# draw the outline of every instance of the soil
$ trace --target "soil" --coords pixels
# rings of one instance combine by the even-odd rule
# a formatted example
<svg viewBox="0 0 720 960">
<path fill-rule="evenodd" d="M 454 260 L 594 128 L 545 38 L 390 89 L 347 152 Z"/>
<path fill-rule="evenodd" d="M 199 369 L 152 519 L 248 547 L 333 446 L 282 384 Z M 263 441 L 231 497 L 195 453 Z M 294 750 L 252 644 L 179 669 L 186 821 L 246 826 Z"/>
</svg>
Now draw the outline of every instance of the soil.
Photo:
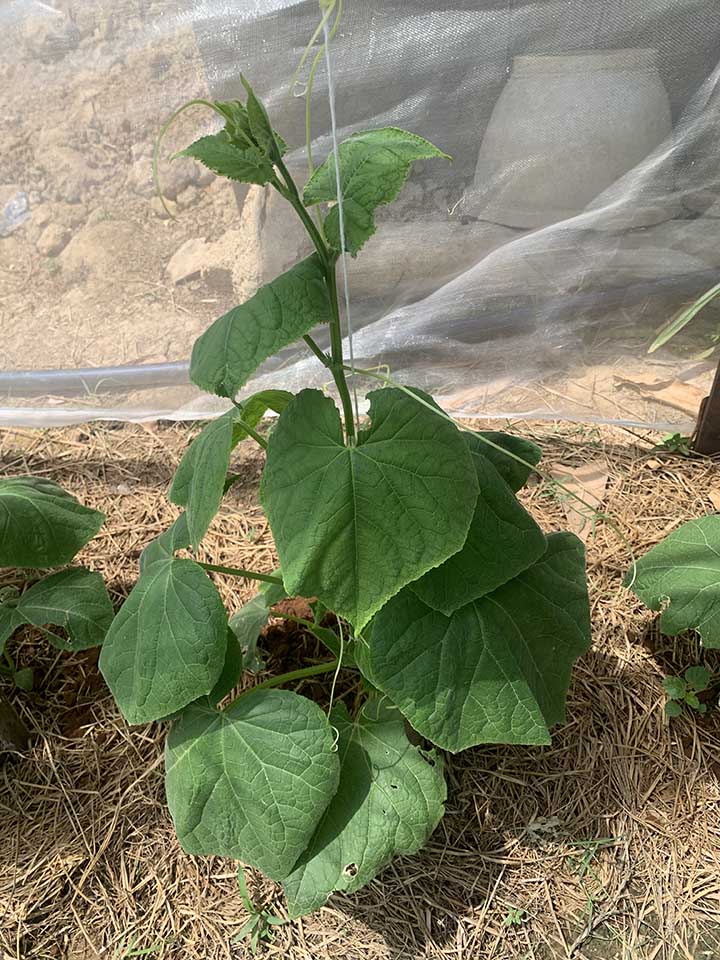
<svg viewBox="0 0 720 960">
<path fill-rule="evenodd" d="M 566 722 L 558 726 L 548 748 L 481 747 L 445 759 L 449 793 L 446 817 L 420 855 L 396 860 L 366 889 L 351 897 L 335 896 L 318 914 L 278 928 L 261 955 L 292 960 L 441 960 L 642 960 L 713 959 L 720 955 L 720 831 L 720 714 L 713 704 L 704 716 L 687 713 L 668 724 L 661 680 L 703 660 L 713 670 L 720 668 L 718 654 L 701 650 L 695 637 L 662 638 L 653 615 L 620 585 L 633 549 L 638 556 L 685 520 L 712 511 L 720 495 L 717 466 L 704 458 L 687 459 L 656 448 L 656 438 L 603 428 L 517 424 L 516 429 L 540 442 L 548 475 L 603 457 L 609 469 L 604 508 L 626 541 L 601 522 L 588 542 L 588 567 L 593 615 L 593 648 L 574 668 Z M 164 799 L 162 765 L 164 725 L 127 728 L 97 672 L 97 652 L 58 653 L 32 630 L 12 638 L 12 655 L 36 672 L 32 693 L 6 691 L 35 740 L 27 754 L 0 758 L 0 803 L 5 841 L 0 847 L 0 957 L 16 960 L 90 960 L 148 955 L 180 960 L 250 958 L 249 946 L 231 942 L 247 918 L 237 889 L 234 863 L 217 858 L 190 858 L 177 845 Z M 165 491 L 189 438 L 187 428 L 161 425 L 103 425 L 40 432 L 0 431 L 0 470 L 51 477 L 106 514 L 108 522 L 79 558 L 102 573 L 118 606 L 136 578 L 141 549 L 176 517 Z M 263 458 L 251 441 L 243 442 L 233 469 L 243 477 L 228 496 L 206 539 L 203 560 L 270 571 L 277 565 L 272 540 L 256 496 Z M 261 643 L 273 671 L 318 654 L 306 637 L 278 622 Z M 566 508 L 552 483 L 536 482 L 523 493 L 528 507 L 547 530 L 567 527 Z M 250 870 L 250 894 L 283 916 L 282 891 Z M 255 592 L 252 584 L 214 575 L 231 613 Z M 322 702 L 328 685 L 317 679 L 303 690 Z M 339 687 L 350 705 L 356 693 L 349 673 Z M 18 581 L 18 574 L 8 570 L 1 582 Z"/>
</svg>

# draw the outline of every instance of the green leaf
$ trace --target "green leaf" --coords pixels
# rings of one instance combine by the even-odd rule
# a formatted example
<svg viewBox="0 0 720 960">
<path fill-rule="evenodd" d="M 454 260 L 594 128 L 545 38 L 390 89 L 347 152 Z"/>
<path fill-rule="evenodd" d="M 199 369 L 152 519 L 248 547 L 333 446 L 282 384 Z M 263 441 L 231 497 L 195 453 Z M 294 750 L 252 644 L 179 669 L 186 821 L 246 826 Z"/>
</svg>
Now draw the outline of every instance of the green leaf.
<svg viewBox="0 0 720 960">
<path fill-rule="evenodd" d="M 341 767 L 339 786 L 308 847 L 289 876 L 283 882 L 292 919 L 320 908 L 334 891 L 353 892 L 370 882 L 396 854 L 413 854 L 424 845 L 443 815 L 446 791 L 441 758 L 436 752 L 424 754 L 408 741 L 402 716 L 389 704 L 374 699 L 365 705 L 356 720 L 351 721 L 343 704 L 334 709 L 331 719 L 339 734 L 338 750 Z"/>
<path fill-rule="evenodd" d="M 720 648 L 720 515 L 711 515 L 684 524 L 640 559 L 626 577 L 625 583 L 652 611 L 662 611 L 659 623 L 662 633 L 673 636 L 694 628 L 708 648 Z"/>
<path fill-rule="evenodd" d="M 141 574 L 153 563 L 159 560 L 167 560 L 172 559 L 176 551 L 190 547 L 190 537 L 186 514 L 182 513 L 171 526 L 158 537 L 149 543 L 140 556 L 139 566 Z"/>
<path fill-rule="evenodd" d="M 392 699 L 419 733 L 446 750 L 456 752 L 479 743 L 549 744 L 549 727 L 565 718 L 565 697 L 574 660 L 590 647 L 590 622 L 582 543 L 571 533 L 549 535 L 548 548 L 543 558 L 506 585 L 456 611 L 449 617 L 423 604 L 409 588 L 391 600 L 375 618 L 369 639 L 355 646 L 359 665 L 370 681 Z"/>
<path fill-rule="evenodd" d="M 222 672 L 227 648 L 227 619 L 223 605 L 216 588 L 199 565 L 188 559 L 157 560 L 147 566 L 108 631 L 100 658 L 100 669 L 127 721 L 134 725 L 164 718 L 212 691 Z"/>
<path fill-rule="evenodd" d="M 694 692 L 687 691 L 684 698 L 686 703 L 693 709 L 698 709 L 700 705 L 700 702 L 697 696 Z"/>
<path fill-rule="evenodd" d="M 682 713 L 682 704 L 675 700 L 671 700 L 666 703 L 664 709 L 665 715 L 669 717 L 679 717 Z"/>
<path fill-rule="evenodd" d="M 441 565 L 410 586 L 424 603 L 447 614 L 492 591 L 529 567 L 544 554 L 547 545 L 545 536 L 534 520 L 521 505 L 483 451 L 488 448 L 474 434 L 462 433 L 463 438 L 472 454 L 480 491 L 471 525 L 464 546 Z"/>
<path fill-rule="evenodd" d="M 32 692 L 34 680 L 33 672 L 31 668 L 24 668 L 15 672 L 13 678 L 15 685 L 20 689 L 26 692 Z"/>
<path fill-rule="evenodd" d="M 667 696 L 673 699 L 683 699 L 686 692 L 686 682 L 681 678 L 668 676 L 663 679 L 662 684 L 663 689 Z"/>
<path fill-rule="evenodd" d="M 272 127 L 266 109 L 257 97 L 247 79 L 241 73 L 241 81 L 247 93 L 247 114 L 251 135 L 262 151 L 275 161 L 279 160 L 283 156 L 287 149 L 285 142 Z"/>
<path fill-rule="evenodd" d="M 232 409 L 207 425 L 188 447 L 176 472 L 169 496 L 172 502 L 186 508 L 187 524 L 192 545 L 197 549 L 218 510 L 226 488 L 226 480 L 232 451 L 237 444 L 248 436 L 244 425 L 254 428 L 264 416 L 269 408 L 280 413 L 292 397 L 289 392 L 276 390 L 255 394 L 244 403 L 240 409 Z M 237 422 L 240 417 L 242 424 Z"/>
<path fill-rule="evenodd" d="M 265 668 L 264 662 L 257 657 L 257 641 L 269 618 L 270 607 L 264 594 L 260 592 L 240 609 L 230 618 L 229 625 L 239 644 L 242 651 L 242 661 L 244 668 L 255 673 Z"/>
<path fill-rule="evenodd" d="M 711 673 L 706 667 L 699 665 L 688 668 L 685 672 L 685 681 L 697 692 L 705 691 L 709 687 L 711 680 Z"/>
<path fill-rule="evenodd" d="M 227 643 L 225 657 L 221 675 L 208 697 L 211 704 L 215 705 L 225 698 L 234 688 L 238 683 L 243 672 L 243 652 L 237 638 L 229 626 L 227 632 Z"/>
<path fill-rule="evenodd" d="M 19 615 L 15 606 L 7 604 L 0 604 L 0 656 L 4 651 L 5 645 L 7 641 L 12 635 L 24 622 L 23 618 Z"/>
<path fill-rule="evenodd" d="M 514 435 L 492 431 L 479 431 L 474 435 L 480 438 L 480 451 L 491 461 L 498 472 L 512 490 L 516 492 L 524 486 L 532 472 L 531 467 L 521 463 L 491 446 L 488 442 L 483 442 L 483 438 L 515 455 L 533 466 L 538 464 L 542 456 L 542 449 L 529 440 Z"/>
<path fill-rule="evenodd" d="M 260 494 L 275 540 L 288 594 L 317 598 L 360 631 L 385 602 L 404 586 L 461 549 L 466 539 L 478 494 L 477 479 L 468 448 L 457 428 L 397 389 L 386 388 L 369 394 L 371 427 L 361 433 L 356 446 L 344 446 L 340 417 L 333 401 L 316 390 L 304 390 L 285 408 L 269 441 Z"/>
<path fill-rule="evenodd" d="M 262 362 L 305 334 L 315 326 L 330 321 L 331 309 L 322 267 L 317 255 L 312 255 L 258 291 L 250 300 L 221 317 L 195 342 L 191 359 L 190 376 L 195 384 L 206 391 L 232 399 Z"/>
<path fill-rule="evenodd" d="M 25 591 L 18 602 L 16 612 L 24 622 L 40 628 L 50 625 L 64 629 L 68 636 L 66 641 L 51 632 L 46 635 L 53 645 L 64 650 L 81 650 L 101 645 L 113 619 L 113 608 L 102 577 L 99 573 L 82 568 L 70 568 L 51 575 L 35 584 Z"/>
<path fill-rule="evenodd" d="M 0 479 L 0 567 L 39 568 L 68 564 L 83 546 L 97 534 L 105 519 L 104 514 L 84 506 L 54 482 L 42 478 L 19 477 Z"/>
<path fill-rule="evenodd" d="M 389 203 L 397 197 L 409 174 L 412 162 L 423 159 L 449 157 L 428 141 L 416 135 L 394 127 L 356 133 L 341 144 L 339 150 L 345 234 L 347 251 L 354 256 L 375 231 L 374 213 L 377 207 Z M 337 184 L 335 158 L 332 153 L 315 172 L 306 185 L 303 199 L 307 206 L 337 200 Z M 335 205 L 325 219 L 325 233 L 329 242 L 336 250 L 340 250 L 339 209 Z"/>
<path fill-rule="evenodd" d="M 230 140 L 227 132 L 223 130 L 216 134 L 202 137 L 177 155 L 195 159 L 215 173 L 236 182 L 260 185 L 268 184 L 274 174 L 272 165 L 262 151 L 252 146 L 242 150 Z"/>
<path fill-rule="evenodd" d="M 307 845 L 324 810 L 336 791 L 340 767 L 333 747 L 333 733 L 325 715 L 316 704 L 289 691 L 257 690 L 240 697 L 222 713 L 202 703 L 190 705 L 172 726 L 166 746 L 166 787 L 168 803 L 180 843 L 190 854 L 230 856 L 262 871 L 272 879 L 280 880 L 288 874 Z"/>
</svg>

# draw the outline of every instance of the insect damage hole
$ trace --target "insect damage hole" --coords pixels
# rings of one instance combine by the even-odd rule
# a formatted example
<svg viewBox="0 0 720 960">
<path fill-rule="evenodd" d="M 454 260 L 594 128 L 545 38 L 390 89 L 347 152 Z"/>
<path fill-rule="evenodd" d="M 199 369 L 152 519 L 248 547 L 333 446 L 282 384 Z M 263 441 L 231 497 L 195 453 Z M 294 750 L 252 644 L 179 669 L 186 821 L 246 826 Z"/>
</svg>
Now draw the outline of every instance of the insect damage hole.
<svg viewBox="0 0 720 960">
<path fill-rule="evenodd" d="M 346 876 L 351 877 L 355 877 L 358 872 L 358 866 L 354 863 L 349 863 L 344 867 L 343 872 Z"/>
</svg>

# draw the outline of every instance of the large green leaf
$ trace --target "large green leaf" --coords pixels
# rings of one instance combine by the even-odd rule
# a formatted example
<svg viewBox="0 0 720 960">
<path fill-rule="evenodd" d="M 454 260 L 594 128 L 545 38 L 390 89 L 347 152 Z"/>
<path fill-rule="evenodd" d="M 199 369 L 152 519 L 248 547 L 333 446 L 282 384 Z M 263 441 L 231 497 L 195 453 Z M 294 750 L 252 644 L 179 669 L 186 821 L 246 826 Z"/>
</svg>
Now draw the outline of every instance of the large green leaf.
<svg viewBox="0 0 720 960">
<path fill-rule="evenodd" d="M 262 288 L 248 301 L 219 318 L 195 343 L 191 356 L 190 376 L 194 383 L 206 391 L 233 399 L 238 391 L 262 362 L 305 334 L 316 325 L 327 322 L 331 317 L 330 303 L 322 266 L 317 256 L 313 254 Z"/>
<path fill-rule="evenodd" d="M 480 431 L 473 435 L 480 438 L 480 450 L 493 464 L 500 475 L 514 492 L 520 490 L 526 483 L 533 467 L 538 464 L 542 456 L 542 449 L 527 439 L 510 434 L 493 431 Z M 507 455 L 496 447 L 500 447 L 512 455 Z"/>
<path fill-rule="evenodd" d="M 407 584 L 458 551 L 465 542 L 479 492 L 469 449 L 456 427 L 399 390 L 389 388 L 369 394 L 371 427 L 361 433 L 355 446 L 344 446 L 340 417 L 333 401 L 316 390 L 303 390 L 283 412 L 269 442 L 260 496 L 274 535 L 288 594 L 317 598 L 360 631 L 385 602 Z"/>
<path fill-rule="evenodd" d="M 479 743 L 549 744 L 549 727 L 564 719 L 565 697 L 574 660 L 590 645 L 590 623 L 582 544 L 573 534 L 561 533 L 548 536 L 548 548 L 543 558 L 506 585 L 452 613 L 449 617 L 423 604 L 410 588 L 393 598 L 375 619 L 366 644 L 356 643 L 356 658 L 370 681 L 392 699 L 418 732 L 445 749 L 456 752 Z"/>
<path fill-rule="evenodd" d="M 378 206 L 389 203 L 397 197 L 405 182 L 414 161 L 432 158 L 449 158 L 435 146 L 421 137 L 398 128 L 389 127 L 355 134 L 341 144 L 339 150 L 346 250 L 354 256 L 375 231 L 374 212 Z M 304 203 L 309 206 L 322 202 L 337 201 L 337 180 L 334 153 L 317 169 L 304 189 Z M 333 206 L 325 220 L 325 233 L 329 242 L 336 250 L 340 250 L 339 207 Z"/>
<path fill-rule="evenodd" d="M 186 508 L 187 524 L 192 545 L 197 548 L 219 508 L 226 486 L 226 480 L 232 451 L 237 444 L 249 435 L 243 425 L 254 428 L 270 408 L 279 414 L 293 396 L 285 391 L 274 390 L 255 394 L 237 409 L 232 409 L 207 425 L 188 447 L 177 470 L 169 495 L 171 501 Z"/>
<path fill-rule="evenodd" d="M 709 515 L 682 525 L 640 559 L 624 581 L 651 610 L 662 611 L 659 624 L 662 632 L 672 636 L 690 629 L 697 630 L 707 648 L 720 648 L 720 515 Z"/>
<path fill-rule="evenodd" d="M 105 519 L 104 514 L 84 506 L 54 482 L 41 478 L 20 477 L 0 479 L 0 567 L 35 568 L 49 567 L 69 563 L 80 549 L 98 532 Z"/>
<path fill-rule="evenodd" d="M 320 819 L 337 788 L 339 769 L 337 753 L 333 751 L 334 734 L 322 710 L 309 700 L 289 691 L 259 690 L 240 697 L 222 713 L 203 703 L 190 705 L 171 728 L 166 747 L 166 788 L 168 803 L 179 839 L 186 852 L 198 855 L 213 854 L 238 859 L 262 871 L 276 881 L 286 877 L 309 842 Z"/>
<path fill-rule="evenodd" d="M 158 560 L 147 566 L 108 631 L 100 658 L 100 668 L 125 718 L 131 723 L 143 723 L 167 717 L 198 698 L 209 694 L 222 674 L 227 646 L 227 618 L 218 591 L 200 566 L 189 559 Z"/>
<path fill-rule="evenodd" d="M 23 593 L 17 602 L 16 613 L 25 623 L 41 628 L 50 625 L 63 628 L 68 636 L 66 640 L 51 632 L 47 636 L 57 648 L 68 650 L 81 650 L 97 646 L 102 643 L 113 618 L 113 608 L 102 577 L 99 573 L 82 568 L 70 568 L 51 575 L 35 584 Z"/>
<path fill-rule="evenodd" d="M 430 571 L 411 586 L 415 593 L 428 605 L 447 614 L 490 592 L 532 565 L 546 551 L 546 538 L 537 524 L 517 500 L 513 493 L 484 453 L 486 447 L 476 435 L 467 432 L 462 435 L 471 452 L 477 475 L 480 492 L 471 525 L 464 546 L 440 566 Z"/>
<path fill-rule="evenodd" d="M 268 183 L 273 178 L 273 166 L 262 151 L 254 147 L 241 149 L 232 142 L 224 129 L 216 134 L 202 137 L 177 155 L 197 159 L 214 173 L 237 182 L 261 185 Z"/>
<path fill-rule="evenodd" d="M 283 881 L 291 919 L 320 908 L 334 891 L 353 892 L 368 883 L 395 855 L 416 853 L 425 843 L 443 815 L 446 791 L 441 758 L 436 752 L 424 754 L 407 740 L 402 715 L 386 701 L 370 700 L 355 721 L 350 719 L 343 704 L 334 710 L 331 719 L 339 734 L 338 749 L 341 768 L 339 788 L 324 815 L 309 846 L 290 875 Z"/>
</svg>

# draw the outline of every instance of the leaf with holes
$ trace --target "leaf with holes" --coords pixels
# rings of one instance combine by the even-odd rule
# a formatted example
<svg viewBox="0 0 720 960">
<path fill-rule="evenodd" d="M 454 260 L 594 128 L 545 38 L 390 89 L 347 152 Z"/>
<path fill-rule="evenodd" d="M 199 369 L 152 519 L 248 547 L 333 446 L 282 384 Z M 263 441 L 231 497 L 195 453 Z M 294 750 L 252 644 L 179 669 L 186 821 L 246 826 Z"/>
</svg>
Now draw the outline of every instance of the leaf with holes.
<svg viewBox="0 0 720 960">
<path fill-rule="evenodd" d="M 333 401 L 314 390 L 304 390 L 285 408 L 269 441 L 266 466 L 261 485 L 261 499 L 272 528 L 288 593 L 321 599 L 333 612 L 350 620 L 358 633 L 386 601 L 406 585 L 459 550 L 466 540 L 478 495 L 477 477 L 468 447 L 457 428 L 396 388 L 370 393 L 370 427 L 362 432 L 356 445 L 344 446 L 340 419 Z"/>
<path fill-rule="evenodd" d="M 229 411 L 207 425 L 193 441 L 185 453 L 177 470 L 169 495 L 171 502 L 186 508 L 186 518 L 191 544 L 197 549 L 218 510 L 226 489 L 227 475 L 232 451 L 239 442 L 249 436 L 246 427 L 254 429 L 269 409 L 279 414 L 293 397 L 289 392 L 276 390 L 255 394 L 238 408 Z"/>
<path fill-rule="evenodd" d="M 242 696 L 223 712 L 201 703 L 190 705 L 171 728 L 166 747 L 166 789 L 169 807 L 181 845 L 189 853 L 237 858 L 278 881 L 287 876 L 307 845 L 338 785 L 339 763 L 333 748 L 333 732 L 324 714 L 316 704 L 289 691 L 258 690 Z"/>
<path fill-rule="evenodd" d="M 195 700 L 210 693 L 222 673 L 227 647 L 227 617 L 217 589 L 199 565 L 190 560 L 175 558 L 157 561 L 147 566 L 108 631 L 100 658 L 100 669 L 126 719 L 133 724 L 149 722 L 169 716 Z"/>
<path fill-rule="evenodd" d="M 355 720 L 351 720 L 343 704 L 334 709 L 331 719 L 339 734 L 340 782 L 336 793 L 320 822 L 313 838 L 292 872 L 283 881 L 291 917 L 298 917 L 320 907 L 335 890 L 350 893 L 363 887 L 396 855 L 415 853 L 427 840 L 443 816 L 446 791 L 440 755 L 436 752 L 424 753 L 408 741 L 402 716 L 393 706 L 375 699 L 367 702 Z"/>
<path fill-rule="evenodd" d="M 324 280 L 323 268 L 317 256 L 313 254 L 262 288 L 249 300 L 218 319 L 195 343 L 191 356 L 190 377 L 196 385 L 209 392 L 232 399 L 261 363 L 284 347 L 306 334 L 316 325 L 328 322 L 332 315 L 329 296 Z"/>
<path fill-rule="evenodd" d="M 361 669 L 375 686 L 388 695 L 422 736 L 453 753 L 480 743 L 549 744 L 549 727 L 564 719 L 565 696 L 573 663 L 590 645 L 589 605 L 584 576 L 584 547 L 573 534 L 562 533 L 549 536 L 547 552 L 539 561 L 507 584 L 447 616 L 423 604 L 410 588 L 404 591 L 388 603 L 376 618 L 366 644 L 357 644 L 356 656 Z"/>
<path fill-rule="evenodd" d="M 375 232 L 375 209 L 395 199 L 404 185 L 414 161 L 433 158 L 450 158 L 424 138 L 394 127 L 356 133 L 339 145 L 339 152 L 346 249 L 352 256 L 356 255 L 363 245 Z M 337 202 L 337 182 L 335 158 L 332 153 L 323 164 L 317 168 L 304 189 L 304 203 L 308 206 L 323 202 Z M 329 243 L 337 250 L 341 248 L 339 210 L 336 204 L 326 217 L 324 227 Z"/>
<path fill-rule="evenodd" d="M 480 491 L 471 525 L 464 546 L 440 566 L 430 571 L 412 585 L 412 589 L 424 603 L 448 615 L 460 607 L 490 592 L 531 566 L 546 551 L 546 538 L 537 524 L 517 500 L 513 493 L 484 453 L 487 448 L 478 437 L 470 433 L 462 433 L 472 455 Z"/>
<path fill-rule="evenodd" d="M 641 558 L 627 575 L 625 583 L 652 611 L 661 611 L 660 628 L 664 634 L 674 636 L 691 629 L 697 631 L 708 648 L 720 648 L 720 515 L 710 515 L 684 524 Z"/>
<path fill-rule="evenodd" d="M 54 482 L 42 478 L 18 477 L 0 479 L 0 566 L 23 568 L 38 568 L 56 566 L 69 563 L 86 543 L 97 534 L 105 519 L 104 514 L 84 506 Z"/>
</svg>

